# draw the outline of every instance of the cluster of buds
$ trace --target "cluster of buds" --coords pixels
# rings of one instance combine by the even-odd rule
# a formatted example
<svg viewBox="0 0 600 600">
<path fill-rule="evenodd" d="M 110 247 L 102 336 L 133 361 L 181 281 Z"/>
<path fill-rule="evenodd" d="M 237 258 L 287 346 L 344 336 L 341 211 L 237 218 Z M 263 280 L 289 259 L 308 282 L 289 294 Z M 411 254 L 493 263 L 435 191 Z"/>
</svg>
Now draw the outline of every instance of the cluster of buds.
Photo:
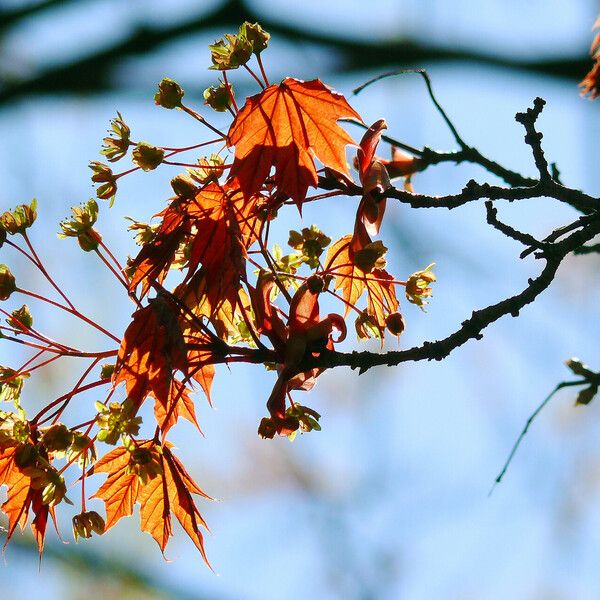
<svg viewBox="0 0 600 600">
<path fill-rule="evenodd" d="M 130 453 L 130 460 L 126 469 L 127 473 L 135 473 L 143 485 L 158 475 L 161 475 L 163 471 L 162 467 L 161 448 L 153 443 L 150 447 L 144 446 L 135 447 L 132 441 L 126 446 Z"/>
<path fill-rule="evenodd" d="M 0 229 L 3 233 L 2 243 L 6 240 L 6 235 L 25 234 L 26 230 L 33 225 L 37 217 L 37 200 L 33 199 L 30 205 L 23 204 L 18 206 L 12 211 L 6 211 L 0 215 Z"/>
<path fill-rule="evenodd" d="M 110 167 L 103 163 L 96 161 L 92 161 L 89 165 L 93 173 L 92 178 L 92 182 L 96 184 L 101 184 L 96 190 L 97 197 L 104 200 L 109 200 L 111 205 L 117 192 L 117 178 L 113 173 Z"/>
<path fill-rule="evenodd" d="M 66 496 L 67 489 L 64 479 L 57 469 L 50 464 L 44 447 L 32 444 L 30 441 L 25 441 L 17 446 L 15 453 L 15 463 L 22 473 L 30 478 L 30 487 L 34 490 L 41 490 L 41 499 L 43 504 L 51 506 L 55 506 L 64 500 L 71 505 L 71 501 Z"/>
<path fill-rule="evenodd" d="M 105 521 L 96 511 L 89 511 L 87 512 L 83 512 L 73 517 L 72 521 L 73 533 L 75 541 L 80 537 L 88 539 L 95 533 L 99 535 L 103 534 L 105 530 Z"/>
<path fill-rule="evenodd" d="M 213 64 L 210 68 L 214 70 L 227 70 L 236 69 L 246 64 L 250 59 L 253 54 L 258 55 L 269 45 L 270 34 L 264 31 L 258 23 L 252 24 L 245 22 L 240 27 L 237 35 L 226 34 L 224 39 L 219 40 L 215 44 L 209 45 Z"/>
<path fill-rule="evenodd" d="M 102 238 L 98 232 L 93 228 L 98 216 L 98 204 L 94 199 L 90 199 L 88 202 L 80 206 L 76 206 L 71 208 L 74 217 L 70 220 L 66 219 L 60 223 L 62 233 L 58 234 L 60 238 L 75 237 L 83 250 L 87 252 L 96 250 Z"/>
<path fill-rule="evenodd" d="M 110 162 L 116 162 L 125 156 L 131 143 L 130 138 L 130 128 L 124 121 L 120 113 L 117 111 L 117 117 L 111 120 L 111 130 L 109 130 L 110 135 L 103 139 L 103 145 L 101 150 L 101 154 L 105 155 Z"/>
<path fill-rule="evenodd" d="M 100 430 L 97 436 L 98 440 L 114 446 L 122 435 L 138 435 L 142 418 L 134 416 L 134 409 L 133 402 L 128 398 L 122 403 L 114 402 L 106 406 L 100 402 L 96 402 L 96 409 L 98 413 L 96 420 Z"/>
<path fill-rule="evenodd" d="M 314 225 L 309 228 L 303 228 L 301 232 L 293 230 L 289 233 L 288 245 L 299 252 L 303 261 L 312 269 L 319 267 L 319 259 L 326 247 L 331 243 L 331 239 Z"/>
<path fill-rule="evenodd" d="M 423 270 L 415 272 L 408 278 L 405 290 L 407 299 L 412 303 L 415 304 L 424 310 L 424 308 L 427 303 L 426 299 L 432 297 L 432 291 L 430 284 L 436 281 L 436 276 L 431 270 L 435 263 L 432 263 Z"/>
</svg>

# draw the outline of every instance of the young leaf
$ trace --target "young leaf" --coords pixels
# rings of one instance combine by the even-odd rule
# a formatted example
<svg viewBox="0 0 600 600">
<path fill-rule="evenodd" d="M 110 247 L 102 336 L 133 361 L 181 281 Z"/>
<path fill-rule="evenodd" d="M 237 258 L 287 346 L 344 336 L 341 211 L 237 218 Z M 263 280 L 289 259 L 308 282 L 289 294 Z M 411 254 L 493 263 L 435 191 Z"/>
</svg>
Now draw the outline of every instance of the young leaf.
<svg viewBox="0 0 600 600">
<path fill-rule="evenodd" d="M 235 159 L 230 172 L 230 180 L 236 180 L 245 196 L 249 197 L 258 192 L 274 166 L 275 170 L 274 180 L 278 192 L 292 198 L 300 209 L 309 186 L 317 187 L 318 179 L 314 158 L 318 158 L 324 165 L 344 174 L 349 174 L 345 158 L 345 145 L 356 143 L 336 122 L 343 118 L 353 118 L 361 120 L 359 115 L 351 108 L 343 96 L 333 91 L 318 80 L 306 82 L 287 77 L 281 84 L 269 87 L 259 94 L 248 98 L 244 106 L 237 115 L 229 131 L 228 146 L 235 146 Z"/>
</svg>

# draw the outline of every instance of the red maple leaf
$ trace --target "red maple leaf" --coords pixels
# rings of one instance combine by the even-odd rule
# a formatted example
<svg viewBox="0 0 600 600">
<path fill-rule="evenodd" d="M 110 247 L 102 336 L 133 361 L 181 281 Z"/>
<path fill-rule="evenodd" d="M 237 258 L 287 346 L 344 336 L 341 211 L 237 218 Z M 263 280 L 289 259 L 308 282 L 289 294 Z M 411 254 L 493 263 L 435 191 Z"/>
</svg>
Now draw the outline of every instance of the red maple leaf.
<svg viewBox="0 0 600 600">
<path fill-rule="evenodd" d="M 281 84 L 268 87 L 259 94 L 248 98 L 244 106 L 237 115 L 229 131 L 228 146 L 235 146 L 235 158 L 230 173 L 230 180 L 236 180 L 247 198 L 259 191 L 274 167 L 274 182 L 279 193 L 293 199 L 300 208 L 310 186 L 317 187 L 318 177 L 314 161 L 315 156 L 325 166 L 341 173 L 348 174 L 348 168 L 345 157 L 345 146 L 356 142 L 336 123 L 341 118 L 355 118 L 361 120 L 359 115 L 352 109 L 343 96 L 335 92 L 318 80 L 306 82 L 287 77 Z"/>
</svg>

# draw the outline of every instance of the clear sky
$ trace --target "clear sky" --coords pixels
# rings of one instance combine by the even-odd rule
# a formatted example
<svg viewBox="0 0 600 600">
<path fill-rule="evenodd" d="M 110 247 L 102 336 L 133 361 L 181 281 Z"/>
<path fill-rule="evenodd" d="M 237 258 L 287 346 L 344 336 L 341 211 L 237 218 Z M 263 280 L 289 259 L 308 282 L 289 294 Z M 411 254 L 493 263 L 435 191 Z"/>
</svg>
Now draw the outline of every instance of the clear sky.
<svg viewBox="0 0 600 600">
<path fill-rule="evenodd" d="M 184 424 L 175 439 L 199 484 L 222 501 L 202 507 L 213 533 L 207 537 L 207 550 L 219 577 L 207 570 L 181 531 L 170 545 L 166 564 L 150 537 L 139 532 L 137 516 L 84 547 L 136 566 L 155 578 L 199 598 L 284 599 L 594 599 L 600 597 L 597 559 L 600 549 L 600 406 L 574 408 L 572 394 L 560 393 L 537 420 L 501 486 L 488 498 L 490 486 L 529 414 L 557 382 L 569 376 L 562 362 L 575 354 L 599 369 L 598 258 L 568 259 L 553 287 L 518 318 L 495 323 L 480 342 L 467 344 L 444 362 L 373 370 L 361 376 L 341 369 L 325 375 L 303 401 L 323 414 L 323 431 L 288 440 L 260 440 L 255 434 L 273 378 L 255 368 L 222 369 L 214 382 L 214 411 L 199 397 L 198 412 L 205 439 Z M 222 32 L 173 44 L 155 55 L 130 60 L 115 76 L 126 90 L 96 97 L 29 98 L 0 109 L 0 210 L 37 197 L 40 203 L 36 242 L 50 257 L 49 266 L 90 312 L 117 332 L 126 326 L 132 308 L 100 266 L 54 235 L 70 207 L 92 196 L 87 162 L 95 160 L 109 120 L 119 109 L 138 137 L 169 146 L 194 144 L 203 133 L 181 115 L 157 109 L 152 102 L 153 86 L 164 76 L 179 77 L 201 90 L 211 82 L 207 44 Z M 402 33 L 442 44 L 460 44 L 510 56 L 547 56 L 580 52 L 589 45 L 596 8 L 592 2 L 489 0 L 469 1 L 272 2 L 256 0 L 253 5 L 279 19 L 314 24 L 315 28 L 350 31 L 358 37 L 390 37 Z M 600 196 L 599 155 L 600 107 L 580 98 L 573 84 L 501 70 L 454 63 L 429 69 L 437 95 L 467 141 L 511 168 L 533 175 L 534 166 L 513 113 L 527 108 L 538 94 L 548 101 L 540 123 L 547 157 L 557 162 L 566 183 Z M 427 314 L 403 302 L 407 327 L 402 348 L 448 335 L 475 309 L 520 291 L 539 267 L 534 260 L 517 261 L 520 248 L 486 226 L 483 205 L 446 212 L 391 206 L 382 233 L 394 272 L 409 274 L 435 261 L 438 282 Z M 61 21 L 31 20 L 4 43 L 2 65 L 31 71 L 124 35 L 134 22 L 186 18 L 198 3 L 190 1 L 121 3 L 97 0 L 68 5 Z M 453 149 L 452 139 L 429 102 L 420 79 L 411 76 L 381 81 L 350 101 L 368 123 L 384 116 L 394 137 L 413 145 Z M 24 599 L 44 585 L 46 598 L 81 598 L 100 589 L 119 595 L 105 580 L 93 589 L 89 580 L 48 560 L 38 574 L 37 561 L 10 549 L 0 575 L 2 597 Z M 136 250 L 123 226 L 125 214 L 145 220 L 164 206 L 170 172 L 135 175 L 124 182 L 113 210 L 103 204 L 98 227 L 111 247 L 123 256 Z M 265 61 L 275 75 L 318 76 L 345 94 L 375 73 L 340 77 L 332 60 L 318 50 L 274 40 Z M 542 235 L 576 217 L 570 210 L 541 199 L 523 206 L 499 206 L 502 217 L 521 229 Z M 438 167 L 414 178 L 417 191 L 439 193 L 457 191 L 472 177 L 483 178 L 479 168 Z M 333 237 L 350 232 L 355 204 L 339 200 L 318 211 L 305 211 L 305 226 L 315 222 Z M 30 387 L 32 406 L 74 379 L 69 370 L 48 373 L 42 385 Z M 40 308 L 33 314 L 53 336 L 85 335 Z M 0 344 L 0 364 L 14 362 L 13 348 Z M 2 249 L 0 262 L 17 262 Z M 70 540 L 67 518 L 63 535 Z"/>
</svg>

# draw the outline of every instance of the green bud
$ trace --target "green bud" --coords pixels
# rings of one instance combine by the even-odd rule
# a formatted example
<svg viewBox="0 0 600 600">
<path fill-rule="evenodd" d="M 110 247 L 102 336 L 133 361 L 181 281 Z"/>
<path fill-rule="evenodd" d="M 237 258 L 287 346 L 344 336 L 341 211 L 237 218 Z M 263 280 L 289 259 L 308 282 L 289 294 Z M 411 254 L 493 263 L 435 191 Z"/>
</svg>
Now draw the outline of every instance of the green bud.
<svg viewBox="0 0 600 600">
<path fill-rule="evenodd" d="M 94 199 L 90 199 L 88 202 L 80 206 L 76 206 L 71 208 L 73 215 L 71 220 L 66 219 L 60 223 L 62 233 L 57 234 L 59 238 L 76 237 L 81 248 L 85 251 L 89 251 L 96 250 L 102 238 L 98 232 L 93 228 L 98 216 L 98 204 Z"/>
<path fill-rule="evenodd" d="M 158 91 L 154 97 L 155 104 L 164 108 L 172 109 L 181 107 L 181 102 L 184 95 L 184 91 L 178 83 L 169 78 L 163 78 L 161 82 L 158 85 Z"/>
<path fill-rule="evenodd" d="M 97 512 L 93 511 L 83 512 L 74 516 L 72 520 L 74 538 L 77 542 L 79 537 L 87 539 L 91 538 L 92 532 L 102 536 L 105 530 L 105 521 Z"/>
<path fill-rule="evenodd" d="M 173 178 L 170 183 L 173 190 L 178 197 L 185 199 L 194 197 L 198 190 L 197 185 L 190 175 L 186 173 L 182 173 Z"/>
<path fill-rule="evenodd" d="M 225 70 L 236 69 L 246 64 L 250 59 L 253 52 L 253 48 L 252 44 L 245 36 L 226 34 L 224 39 L 219 40 L 214 44 L 209 46 L 211 53 L 211 57 L 213 64 L 209 69 L 216 70 Z"/>
<path fill-rule="evenodd" d="M 22 307 L 13 311 L 12 312 L 10 317 L 6 319 L 7 323 L 12 327 L 17 330 L 26 331 L 32 327 L 33 323 L 33 319 L 32 315 L 28 306 L 24 304 Z"/>
<path fill-rule="evenodd" d="M 240 27 L 238 35 L 245 37 L 252 46 L 253 53 L 257 55 L 267 48 L 271 36 L 257 23 L 252 24 L 248 22 L 244 22 Z"/>
<path fill-rule="evenodd" d="M 206 105 L 218 112 L 224 112 L 228 110 L 232 104 L 233 92 L 232 86 L 222 83 L 217 87 L 210 87 L 205 89 L 203 95 Z"/>
<path fill-rule="evenodd" d="M 212 182 L 217 182 L 222 172 L 221 167 L 224 163 L 223 159 L 217 154 L 213 154 L 209 157 L 203 157 L 197 160 L 198 167 L 187 169 L 191 178 L 202 185 Z"/>
<path fill-rule="evenodd" d="M 100 378 L 103 380 L 107 380 L 111 379 L 113 374 L 115 370 L 115 364 L 105 364 L 101 365 L 101 371 Z"/>
<path fill-rule="evenodd" d="M 144 141 L 138 143 L 136 147 L 133 151 L 133 162 L 145 171 L 155 170 L 162 162 L 164 158 L 164 150 Z"/>
<path fill-rule="evenodd" d="M 0 300 L 7 300 L 16 289 L 16 281 L 8 266 L 4 264 L 0 264 Z"/>
<path fill-rule="evenodd" d="M 37 447 L 30 443 L 23 443 L 17 447 L 15 454 L 15 464 L 21 469 L 23 469 L 35 466 L 39 455 Z"/>
</svg>

